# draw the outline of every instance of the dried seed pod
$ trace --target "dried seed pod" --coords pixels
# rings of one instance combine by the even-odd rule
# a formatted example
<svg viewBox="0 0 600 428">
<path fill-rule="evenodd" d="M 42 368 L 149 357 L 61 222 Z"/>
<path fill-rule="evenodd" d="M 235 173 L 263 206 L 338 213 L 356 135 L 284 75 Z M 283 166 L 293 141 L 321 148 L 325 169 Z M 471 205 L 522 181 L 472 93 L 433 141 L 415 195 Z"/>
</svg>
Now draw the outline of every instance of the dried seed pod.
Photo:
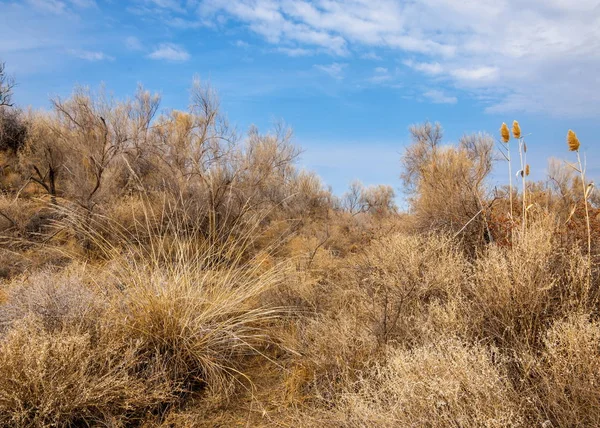
<svg viewBox="0 0 600 428">
<path fill-rule="evenodd" d="M 513 123 L 512 131 L 514 138 L 518 139 L 521 138 L 521 131 L 519 123 L 515 120 Z"/>
<path fill-rule="evenodd" d="M 503 123 L 500 129 L 500 133 L 502 138 L 502 140 L 504 143 L 508 143 L 510 139 L 510 133 L 507 125 L 505 124 L 507 123 Z"/>
<path fill-rule="evenodd" d="M 568 146 L 570 151 L 578 151 L 580 147 L 580 142 L 576 134 L 573 130 L 569 130 L 568 132 L 567 139 Z"/>
</svg>

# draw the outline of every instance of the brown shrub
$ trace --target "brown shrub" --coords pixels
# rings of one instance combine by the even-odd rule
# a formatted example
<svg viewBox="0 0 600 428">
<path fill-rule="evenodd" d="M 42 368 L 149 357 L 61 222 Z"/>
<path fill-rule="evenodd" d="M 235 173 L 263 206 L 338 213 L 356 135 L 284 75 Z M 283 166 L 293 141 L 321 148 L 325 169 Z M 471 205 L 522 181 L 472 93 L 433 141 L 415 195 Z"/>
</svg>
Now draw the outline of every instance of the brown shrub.
<svg viewBox="0 0 600 428">
<path fill-rule="evenodd" d="M 563 321 L 556 322 L 548 331 L 544 341 L 546 349 L 539 362 L 537 373 L 539 377 L 538 395 L 537 399 L 542 411 L 555 426 L 600 426 L 600 392 L 598 388 L 600 380 L 600 324 L 596 321 L 591 321 L 589 316 L 573 314 Z"/>
<path fill-rule="evenodd" d="M 438 342 L 409 350 L 396 349 L 390 350 L 385 361 L 365 370 L 357 382 L 347 385 L 346 391 L 336 397 L 332 410 L 315 410 L 308 426 L 320 424 L 331 426 L 378 426 L 385 427 L 404 426 L 408 427 L 427 426 L 476 426 L 499 427 L 524 425 L 524 419 L 519 405 L 519 401 L 505 375 L 492 361 L 490 351 L 484 347 L 467 345 L 453 339 L 445 339 Z"/>
<path fill-rule="evenodd" d="M 456 242 L 443 235 L 418 235 L 396 234 L 373 242 L 362 255 L 356 257 L 354 268 L 358 296 L 357 302 L 366 316 L 374 334 L 380 344 L 386 344 L 391 340 L 403 343 L 419 342 L 429 325 L 421 323 L 428 315 L 429 308 L 434 306 L 437 310 L 449 301 L 460 297 L 461 288 L 468 269 L 468 263 Z"/>
<path fill-rule="evenodd" d="M 560 248 L 555 241 L 553 217 L 549 216 L 530 223 L 525 236 L 517 236 L 513 248 L 490 246 L 485 253 L 475 261 L 472 280 L 466 283 L 466 296 L 465 317 L 468 321 L 473 335 L 479 339 L 493 342 L 503 348 L 522 350 L 539 349 L 541 338 L 553 319 L 562 317 L 572 311 L 587 307 L 594 301 L 595 292 L 587 287 L 587 271 L 586 260 L 579 251 Z"/>
<path fill-rule="evenodd" d="M 166 383 L 162 367 L 140 357 L 139 343 L 122 341 L 115 337 L 115 331 L 108 326 L 100 324 L 92 331 L 72 326 L 48 332 L 35 318 L 27 318 L 18 322 L 5 334 L 0 342 L 0 424 L 7 426 L 50 426 L 65 427 L 80 424 L 101 424 L 122 423 L 140 418 L 147 411 L 173 400 L 173 387 Z"/>
</svg>

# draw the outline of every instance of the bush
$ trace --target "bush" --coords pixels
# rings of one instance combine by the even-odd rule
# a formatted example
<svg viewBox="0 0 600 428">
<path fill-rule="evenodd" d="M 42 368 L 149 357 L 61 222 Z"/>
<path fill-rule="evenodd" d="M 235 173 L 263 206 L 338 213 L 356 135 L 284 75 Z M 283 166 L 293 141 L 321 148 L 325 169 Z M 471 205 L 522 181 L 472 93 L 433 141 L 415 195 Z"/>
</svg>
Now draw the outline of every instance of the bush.
<svg viewBox="0 0 600 428">
<path fill-rule="evenodd" d="M 506 377 L 492 361 L 490 351 L 483 347 L 464 344 L 459 341 L 447 339 L 412 350 L 391 349 L 384 364 L 377 364 L 365 372 L 360 380 L 349 386 L 348 390 L 339 396 L 332 412 L 318 413 L 313 420 L 341 426 L 456 426 L 476 426 L 499 427 L 524 425 L 524 419 L 519 404 L 519 400 Z"/>
<path fill-rule="evenodd" d="M 20 149 L 24 147 L 28 132 L 28 128 L 21 112 L 15 109 L 0 106 L 0 152 L 9 152 L 13 154 L 17 153 Z"/>
<path fill-rule="evenodd" d="M 537 373 L 539 377 L 538 402 L 544 413 L 555 426 L 598 426 L 600 422 L 600 393 L 598 386 L 600 379 L 600 323 L 590 320 L 590 316 L 573 314 L 564 320 L 556 322 L 548 332 L 545 338 L 546 349 L 541 359 Z"/>
</svg>

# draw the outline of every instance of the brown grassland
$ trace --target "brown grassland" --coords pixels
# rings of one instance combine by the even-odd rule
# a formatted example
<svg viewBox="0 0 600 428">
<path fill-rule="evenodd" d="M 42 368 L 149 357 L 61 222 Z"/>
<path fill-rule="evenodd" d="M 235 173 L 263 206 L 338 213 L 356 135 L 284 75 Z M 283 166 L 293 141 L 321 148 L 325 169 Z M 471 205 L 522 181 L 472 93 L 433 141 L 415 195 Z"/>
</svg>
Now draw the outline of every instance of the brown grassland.
<svg viewBox="0 0 600 428">
<path fill-rule="evenodd" d="M 563 161 L 550 159 L 547 180 L 530 181 L 527 151 L 544 155 L 534 141 L 528 148 L 518 123 L 502 127 L 497 139 L 486 134 L 466 135 L 456 144 L 446 144 L 439 124 L 426 123 L 410 127 L 411 141 L 399 162 L 399 173 L 410 210 L 399 211 L 392 187 L 352 184 L 346 194 L 337 198 L 316 176 L 295 166 L 300 151 L 293 143 L 291 131 L 282 124 L 265 134 L 254 128 L 241 135 L 220 110 L 218 97 L 210 87 L 194 81 L 188 111 L 162 109 L 159 97 L 140 87 L 130 99 L 116 100 L 108 92 L 76 88 L 69 99 L 54 99 L 50 111 L 21 110 L 11 104 L 10 83 L 0 69 L 0 160 L 0 427 L 129 427 L 262 426 L 285 427 L 546 427 L 600 426 L 600 313 L 599 266 L 600 200 L 585 176 L 578 137 L 570 131 Z M 511 155 L 521 163 L 515 184 L 492 189 L 489 184 L 491 168 L 504 169 Z"/>
</svg>

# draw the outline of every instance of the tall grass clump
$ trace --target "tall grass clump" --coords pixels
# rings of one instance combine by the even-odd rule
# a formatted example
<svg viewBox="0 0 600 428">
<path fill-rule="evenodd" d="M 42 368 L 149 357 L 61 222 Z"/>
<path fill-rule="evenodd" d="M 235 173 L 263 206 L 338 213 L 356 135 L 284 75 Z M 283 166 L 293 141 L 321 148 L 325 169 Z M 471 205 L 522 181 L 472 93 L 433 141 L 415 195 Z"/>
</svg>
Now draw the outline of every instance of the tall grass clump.
<svg viewBox="0 0 600 428">
<path fill-rule="evenodd" d="M 73 233 L 86 236 L 97 255 L 81 267 L 80 278 L 60 285 L 65 279 L 60 271 L 48 277 L 32 278 L 33 284 L 10 287 L 7 301 L 0 309 L 2 376 L 0 398 L 0 421 L 20 426 L 36 425 L 71 426 L 75 424 L 90 425 L 116 423 L 124 425 L 140 421 L 145 414 L 160 414 L 165 408 L 181 402 L 192 392 L 217 394 L 226 399 L 240 386 L 252 388 L 252 380 L 244 373 L 245 361 L 254 356 L 266 356 L 264 350 L 275 341 L 268 331 L 282 314 L 282 310 L 267 305 L 260 296 L 281 281 L 284 269 L 280 265 L 266 269 L 253 259 L 244 259 L 244 238 L 237 242 L 233 237 L 208 240 L 181 227 L 175 211 L 159 225 L 150 222 L 151 214 L 146 214 L 148 228 L 139 227 L 138 240 L 117 224 L 106 222 L 89 223 L 89 217 L 63 207 L 59 225 Z M 53 280 L 59 285 L 48 285 Z"/>
</svg>

